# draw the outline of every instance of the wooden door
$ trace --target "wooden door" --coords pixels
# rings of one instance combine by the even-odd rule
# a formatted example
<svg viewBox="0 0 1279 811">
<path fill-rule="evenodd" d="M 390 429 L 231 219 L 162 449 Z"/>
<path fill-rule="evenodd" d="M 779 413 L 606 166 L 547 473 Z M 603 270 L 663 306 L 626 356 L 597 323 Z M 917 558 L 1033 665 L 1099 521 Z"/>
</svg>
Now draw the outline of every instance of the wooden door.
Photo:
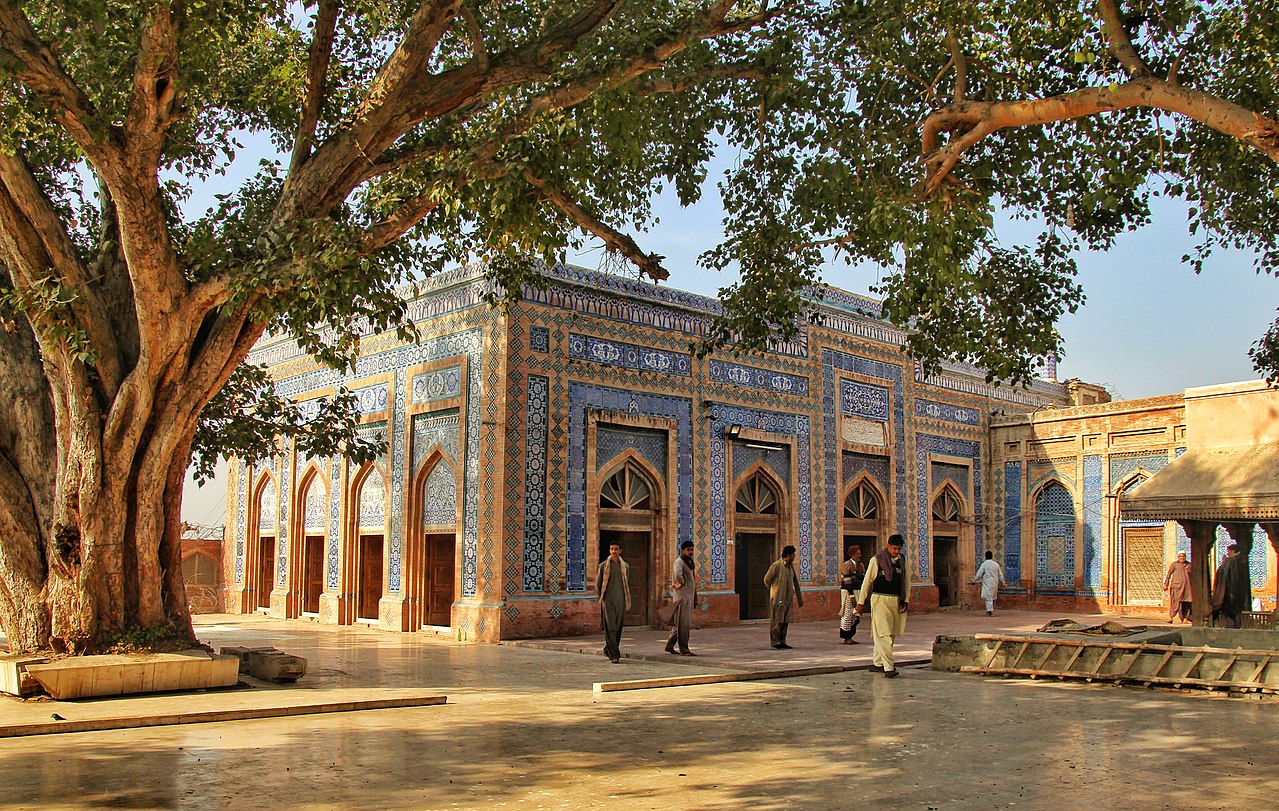
<svg viewBox="0 0 1279 811">
<path fill-rule="evenodd" d="M 631 595 L 631 610 L 626 614 L 624 622 L 628 626 L 648 626 L 651 622 L 649 615 L 649 586 L 652 581 L 650 558 L 651 533 L 642 531 L 622 531 L 601 529 L 600 534 L 600 562 L 607 558 L 609 547 L 615 543 L 622 547 L 622 558 L 629 566 L 628 582 Z"/>
<path fill-rule="evenodd" d="M 257 592 L 256 599 L 258 608 L 270 609 L 270 597 L 274 582 L 275 565 L 274 567 L 275 537 L 260 537 L 258 541 L 257 568 Z"/>
<path fill-rule="evenodd" d="M 934 579 L 938 592 L 939 607 L 953 606 L 958 604 L 959 575 L 957 539 L 953 537 L 935 537 L 934 542 Z"/>
<path fill-rule="evenodd" d="M 767 618 L 769 614 L 769 590 L 762 581 L 776 554 L 776 539 L 774 534 L 754 533 L 739 533 L 736 550 L 735 573 L 735 589 L 739 597 L 739 619 Z"/>
<path fill-rule="evenodd" d="M 451 534 L 428 534 L 424 540 L 427 578 L 426 593 L 427 604 L 424 624 L 436 626 L 451 626 L 451 607 L 454 597 L 454 556 L 455 536 Z"/>
<path fill-rule="evenodd" d="M 358 597 L 357 618 L 375 620 L 379 617 L 379 604 L 382 594 L 382 580 L 384 540 L 382 535 L 363 535 L 360 539 L 360 570 L 358 582 Z"/>
<path fill-rule="evenodd" d="M 316 535 L 306 536 L 304 543 L 304 563 L 303 568 L 304 590 L 304 600 L 302 610 L 308 613 L 319 613 L 320 596 L 323 590 L 324 537 Z"/>
</svg>

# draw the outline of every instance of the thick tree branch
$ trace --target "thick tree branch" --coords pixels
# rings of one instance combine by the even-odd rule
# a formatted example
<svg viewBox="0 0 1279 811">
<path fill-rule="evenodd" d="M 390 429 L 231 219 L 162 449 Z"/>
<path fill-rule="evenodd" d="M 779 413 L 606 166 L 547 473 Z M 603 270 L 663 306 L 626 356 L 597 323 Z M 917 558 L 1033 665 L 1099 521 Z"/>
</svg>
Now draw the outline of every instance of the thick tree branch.
<svg viewBox="0 0 1279 811">
<path fill-rule="evenodd" d="M 1109 42 L 1110 50 L 1130 77 L 1135 79 L 1149 76 L 1153 74 L 1138 54 L 1123 26 L 1123 22 L 1116 0 L 1098 0 L 1098 7 L 1105 26 L 1105 34 Z"/>
<path fill-rule="evenodd" d="M 136 176 L 133 183 L 155 175 L 169 128 L 176 119 L 178 91 L 179 43 L 179 0 L 171 2 L 158 2 L 151 5 L 149 17 L 143 29 L 133 77 L 133 89 L 125 124 L 125 135 L 130 146 L 129 152 L 133 159 L 143 164 L 129 167 Z"/>
<path fill-rule="evenodd" d="M 630 236 L 620 233 L 587 212 L 568 195 L 549 182 L 525 170 L 524 179 L 539 192 L 542 197 L 552 204 L 583 230 L 594 235 L 603 241 L 607 250 L 625 257 L 638 267 L 641 272 L 655 281 L 663 281 L 669 277 L 669 273 L 661 264 L 664 256 L 644 252 Z"/>
<path fill-rule="evenodd" d="M 953 96 L 955 104 L 965 101 L 967 97 L 967 84 L 968 66 L 967 59 L 956 35 L 951 30 L 946 33 L 945 42 L 951 56 L 950 61 L 955 67 L 955 80 Z"/>
<path fill-rule="evenodd" d="M 483 32 L 476 17 L 468 4 L 464 0 L 459 9 L 459 16 L 463 19 L 471 46 L 472 53 L 477 65 L 483 70 L 487 71 L 490 66 L 490 58 L 484 40 Z"/>
<path fill-rule="evenodd" d="M 327 88 L 327 75 L 330 62 L 339 7 L 339 0 L 320 0 L 317 12 L 313 37 L 310 48 L 304 98 L 289 171 L 293 172 L 310 157 L 315 141 L 315 136 Z"/>
<path fill-rule="evenodd" d="M 924 194 L 931 194 L 945 181 L 966 150 L 1000 129 L 1065 121 L 1122 109 L 1142 107 L 1178 113 L 1235 138 L 1279 163 L 1279 122 L 1224 99 L 1149 76 L 1102 88 L 1089 88 L 1049 98 L 985 103 L 971 101 L 948 106 L 931 114 L 922 125 L 922 151 L 927 174 L 921 188 Z M 947 132 L 955 135 L 943 147 L 940 143 L 940 135 Z"/>
<path fill-rule="evenodd" d="M 91 160 L 100 159 L 117 148 L 120 133 L 117 129 L 100 120 L 93 102 L 63 69 L 56 56 L 38 34 L 16 0 L 0 0 L 0 61 L 24 86 L 44 100 L 60 124 Z"/>
<path fill-rule="evenodd" d="M 440 195 L 428 193 L 406 200 L 383 220 L 370 227 L 363 236 L 359 251 L 361 255 L 367 256 L 394 242 L 434 210 L 439 205 Z"/>
</svg>

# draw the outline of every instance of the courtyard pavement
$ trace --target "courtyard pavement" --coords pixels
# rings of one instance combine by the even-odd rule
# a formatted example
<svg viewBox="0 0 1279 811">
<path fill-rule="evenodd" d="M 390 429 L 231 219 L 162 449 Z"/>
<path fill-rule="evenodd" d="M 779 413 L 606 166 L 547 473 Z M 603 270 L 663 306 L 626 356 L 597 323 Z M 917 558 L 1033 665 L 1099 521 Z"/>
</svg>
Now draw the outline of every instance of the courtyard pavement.
<svg viewBox="0 0 1279 811">
<path fill-rule="evenodd" d="M 792 625 L 793 652 L 769 649 L 766 625 L 693 631 L 696 659 L 664 655 L 659 631 L 628 631 L 622 651 L 650 657 L 613 665 L 597 653 L 600 637 L 495 645 L 460 644 L 444 638 L 234 616 L 200 617 L 198 635 L 215 646 L 269 644 L 310 659 L 310 672 L 298 685 L 82 702 L 0 700 L 0 726 L 37 719 L 156 713 L 257 701 L 285 705 L 401 692 L 448 695 L 447 705 L 0 739 L 0 808 L 641 808 L 666 809 L 811 808 L 1270 808 L 1279 785 L 1279 704 L 1274 700 L 1103 686 L 993 679 L 908 668 L 894 681 L 863 670 L 808 677 L 600 694 L 590 692 L 593 682 L 732 670 L 835 664 L 855 666 L 869 655 L 869 645 L 840 646 L 831 622 Z M 898 659 L 921 653 L 933 634 L 1036 628 L 1058 615 L 1008 611 L 987 619 L 982 613 L 958 612 L 912 616 Z M 587 656 L 561 649 L 571 645 L 593 652 Z"/>
</svg>

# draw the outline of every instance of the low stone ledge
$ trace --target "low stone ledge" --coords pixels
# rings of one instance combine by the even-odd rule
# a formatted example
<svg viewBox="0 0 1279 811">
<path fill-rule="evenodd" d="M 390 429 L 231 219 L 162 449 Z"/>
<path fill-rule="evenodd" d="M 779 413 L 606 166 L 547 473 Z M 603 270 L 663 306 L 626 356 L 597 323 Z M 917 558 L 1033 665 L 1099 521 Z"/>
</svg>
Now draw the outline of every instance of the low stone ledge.
<svg viewBox="0 0 1279 811">
<path fill-rule="evenodd" d="M 26 670 L 53 698 L 61 700 L 116 695 L 179 691 L 234 686 L 238 681 L 238 661 L 235 657 L 210 654 L 203 650 L 189 650 L 175 653 L 137 654 L 116 654 L 69 657 L 39 664 L 27 665 Z"/>
<path fill-rule="evenodd" d="M 237 657 L 239 672 L 261 680 L 282 683 L 295 682 L 306 674 L 308 661 L 302 657 L 285 653 L 273 647 L 257 647 L 227 646 L 220 649 L 221 654 Z"/>
</svg>

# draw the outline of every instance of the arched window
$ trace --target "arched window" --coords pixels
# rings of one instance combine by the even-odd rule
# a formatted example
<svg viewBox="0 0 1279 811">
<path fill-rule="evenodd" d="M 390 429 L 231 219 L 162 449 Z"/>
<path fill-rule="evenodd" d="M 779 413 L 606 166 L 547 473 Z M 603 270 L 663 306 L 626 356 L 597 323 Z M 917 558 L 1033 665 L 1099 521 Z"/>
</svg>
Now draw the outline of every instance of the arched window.
<svg viewBox="0 0 1279 811">
<path fill-rule="evenodd" d="M 600 489 L 599 506 L 605 509 L 652 510 L 653 490 L 646 476 L 637 468 L 632 463 L 628 462 L 605 481 Z"/>
<path fill-rule="evenodd" d="M 868 482 L 863 480 L 852 489 L 845 500 L 843 514 L 845 518 L 863 520 L 877 520 L 880 516 L 880 503 L 878 495 Z"/>
<path fill-rule="evenodd" d="M 932 507 L 932 518 L 937 521 L 948 522 L 956 522 L 960 520 L 962 513 L 962 503 L 954 491 L 948 487 L 940 492 L 933 502 Z"/>
<path fill-rule="evenodd" d="M 1075 511 L 1072 494 L 1064 485 L 1053 481 L 1042 489 L 1036 499 L 1036 584 L 1038 588 L 1056 588 L 1069 589 L 1075 587 Z"/>
<path fill-rule="evenodd" d="M 778 511 L 778 497 L 776 491 L 768 480 L 760 473 L 756 473 L 737 490 L 735 512 L 740 513 L 747 513 L 775 515 Z"/>
</svg>

